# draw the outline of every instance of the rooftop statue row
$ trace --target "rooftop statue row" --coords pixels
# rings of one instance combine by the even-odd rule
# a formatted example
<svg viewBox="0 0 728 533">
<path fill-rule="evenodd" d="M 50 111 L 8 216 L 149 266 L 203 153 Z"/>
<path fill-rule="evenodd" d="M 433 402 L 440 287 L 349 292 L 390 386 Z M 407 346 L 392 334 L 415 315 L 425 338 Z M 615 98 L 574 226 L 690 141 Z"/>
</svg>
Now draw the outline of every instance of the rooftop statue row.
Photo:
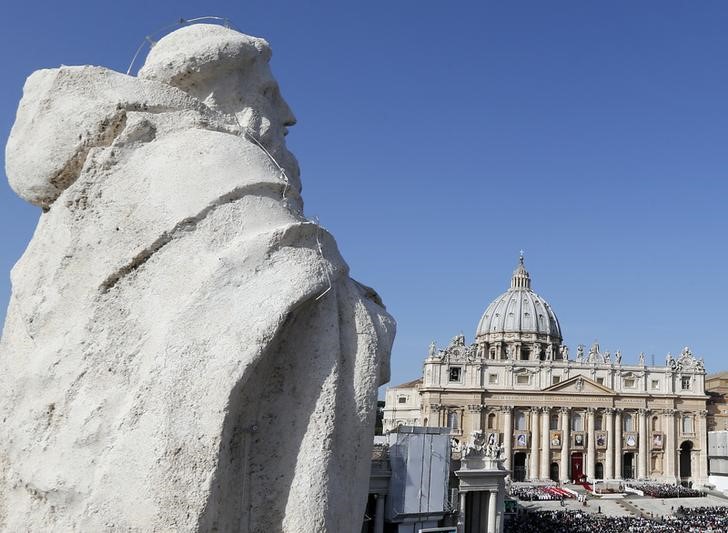
<svg viewBox="0 0 728 533">
<path fill-rule="evenodd" d="M 481 346 L 475 343 L 466 346 L 464 334 L 459 334 L 454 337 L 445 349 L 439 349 L 433 340 L 429 346 L 428 351 L 428 357 L 443 360 L 462 360 L 472 362 L 479 360 L 488 360 Z M 599 344 L 595 341 L 586 353 L 584 344 L 577 345 L 576 356 L 574 362 L 588 364 L 602 364 L 620 366 L 627 363 L 623 361 L 623 356 L 620 350 L 616 351 L 613 356 L 609 351 L 601 351 Z M 666 357 L 666 366 L 675 371 L 704 371 L 704 363 L 703 358 L 696 358 L 688 347 L 684 347 L 677 359 L 669 352 Z M 555 350 L 553 344 L 534 343 L 531 347 L 532 353 L 540 355 L 533 358 L 545 361 L 570 361 L 568 345 L 563 344 L 557 347 L 560 357 L 555 359 Z M 506 344 L 505 349 L 506 360 L 515 360 L 516 349 L 512 344 Z M 645 355 L 642 351 L 637 358 L 637 366 L 645 366 Z"/>
</svg>

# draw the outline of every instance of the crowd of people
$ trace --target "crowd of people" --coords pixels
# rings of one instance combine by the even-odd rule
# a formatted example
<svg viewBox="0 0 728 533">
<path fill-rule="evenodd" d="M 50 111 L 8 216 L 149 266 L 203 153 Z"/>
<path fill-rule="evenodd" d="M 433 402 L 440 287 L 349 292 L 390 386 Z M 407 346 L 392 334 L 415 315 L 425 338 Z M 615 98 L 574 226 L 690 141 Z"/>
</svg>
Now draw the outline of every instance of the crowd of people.
<svg viewBox="0 0 728 533">
<path fill-rule="evenodd" d="M 650 482 L 630 482 L 629 486 L 642 491 L 646 495 L 658 498 L 698 497 L 705 496 L 704 492 L 694 489 L 671 484 Z"/>
<path fill-rule="evenodd" d="M 565 498 L 574 498 L 573 494 L 554 485 L 521 485 L 512 485 L 510 491 L 510 495 L 524 501 L 541 501 L 562 500 Z"/>
<path fill-rule="evenodd" d="M 728 531 L 728 507 L 704 507 L 689 509 L 680 507 L 674 516 L 662 518 L 630 517 L 623 517 L 588 514 L 577 511 L 557 511 L 525 512 L 512 517 L 505 524 L 505 533 L 527 531 L 531 533 L 658 533 L 715 533 Z"/>
</svg>

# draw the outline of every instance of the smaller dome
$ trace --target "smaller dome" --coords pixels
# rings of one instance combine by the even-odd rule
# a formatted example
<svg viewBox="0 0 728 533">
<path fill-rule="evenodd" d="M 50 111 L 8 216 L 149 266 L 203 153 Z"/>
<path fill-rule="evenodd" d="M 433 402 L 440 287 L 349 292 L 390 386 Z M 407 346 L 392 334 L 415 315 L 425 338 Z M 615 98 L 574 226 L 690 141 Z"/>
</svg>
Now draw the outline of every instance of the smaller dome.
<svg viewBox="0 0 728 533">
<path fill-rule="evenodd" d="M 560 344 L 562 340 L 559 322 L 553 310 L 547 301 L 531 290 L 531 279 L 524 265 L 524 259 L 521 255 L 518 265 L 513 274 L 510 287 L 507 291 L 491 302 L 480 320 L 476 332 L 476 340 L 485 336 L 485 340 L 508 333 L 533 333 L 549 337 L 551 342 Z"/>
</svg>

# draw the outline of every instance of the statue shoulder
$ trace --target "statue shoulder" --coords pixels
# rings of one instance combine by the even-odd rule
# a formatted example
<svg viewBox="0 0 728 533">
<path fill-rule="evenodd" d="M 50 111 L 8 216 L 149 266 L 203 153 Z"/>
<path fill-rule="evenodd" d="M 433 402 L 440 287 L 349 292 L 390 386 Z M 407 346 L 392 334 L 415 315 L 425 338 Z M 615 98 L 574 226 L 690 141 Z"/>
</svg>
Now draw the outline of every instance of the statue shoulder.
<svg viewBox="0 0 728 533">
<path fill-rule="evenodd" d="M 8 140 L 6 152 L 6 169 L 11 187 L 20 197 L 37 206 L 48 207 L 79 175 L 86 156 L 92 148 L 109 145 L 123 128 L 127 113 L 131 111 L 161 112 L 175 110 L 196 110 L 203 113 L 206 108 L 202 103 L 173 87 L 157 82 L 125 75 L 102 67 L 90 66 L 64 66 L 59 68 L 35 71 L 26 81 L 14 124 Z"/>
</svg>

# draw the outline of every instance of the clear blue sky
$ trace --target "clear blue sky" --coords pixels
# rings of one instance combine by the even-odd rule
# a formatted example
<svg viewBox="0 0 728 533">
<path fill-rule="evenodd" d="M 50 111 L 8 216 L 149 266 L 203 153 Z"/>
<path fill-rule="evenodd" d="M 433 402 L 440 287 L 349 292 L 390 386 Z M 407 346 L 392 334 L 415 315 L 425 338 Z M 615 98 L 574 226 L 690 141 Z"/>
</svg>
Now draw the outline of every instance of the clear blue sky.
<svg viewBox="0 0 728 533">
<path fill-rule="evenodd" d="M 424 2 L 420 0 L 353 2 L 198 1 L 9 2 L 4 5 L 0 41 L 4 53 L 0 103 L 0 131 L 5 145 L 25 78 L 36 68 L 93 63 L 125 71 L 143 36 L 182 17 L 224 15 L 245 32 L 267 38 L 274 48 L 273 69 L 299 121 L 287 140 L 301 162 L 307 215 L 316 216 L 336 237 L 355 278 L 378 289 L 399 324 L 392 360 L 393 384 L 418 376 L 430 340 L 443 344 L 462 330 L 469 341 L 487 304 L 506 289 L 520 249 L 524 249 L 534 289 L 551 303 L 560 319 L 568 345 L 598 341 L 605 350 L 622 350 L 626 361 L 634 361 L 641 350 L 663 364 L 665 355 L 689 344 L 711 372 L 728 369 L 728 282 L 726 278 L 728 213 L 728 1 L 602 1 Z M 9 271 L 32 235 L 39 211 L 16 198 L 3 178 L 0 182 L 0 319 L 4 319 L 9 290 Z"/>
</svg>

